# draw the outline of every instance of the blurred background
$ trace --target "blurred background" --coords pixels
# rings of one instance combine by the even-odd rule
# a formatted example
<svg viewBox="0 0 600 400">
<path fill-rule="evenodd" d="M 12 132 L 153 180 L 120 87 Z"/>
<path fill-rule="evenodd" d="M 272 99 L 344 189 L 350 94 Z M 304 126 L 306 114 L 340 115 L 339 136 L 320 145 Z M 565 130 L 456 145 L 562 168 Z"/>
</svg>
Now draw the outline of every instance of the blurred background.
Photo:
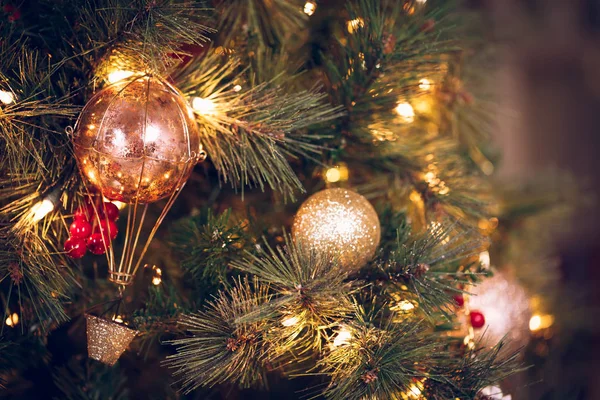
<svg viewBox="0 0 600 400">
<path fill-rule="evenodd" d="M 571 191 L 562 179 L 576 181 L 575 193 L 564 193 L 578 198 L 567 223 L 558 217 L 554 224 L 549 220 L 551 265 L 547 265 L 548 270 L 540 269 L 539 274 L 554 274 L 550 270 L 556 266 L 558 287 L 553 294 L 553 312 L 556 316 L 552 337 L 532 342 L 527 349 L 528 361 L 535 360 L 536 366 L 524 373 L 526 388 L 513 390 L 513 399 L 600 399 L 600 293 L 598 289 L 600 281 L 600 221 L 597 204 L 598 188 L 600 184 L 599 130 L 600 126 L 600 0 L 481 0 L 473 3 L 485 11 L 494 35 L 499 42 L 502 68 L 497 77 L 497 86 L 500 90 L 500 112 L 508 117 L 500 118 L 495 140 L 502 152 L 502 159 L 497 173 L 503 183 L 543 176 L 553 176 L 561 191 Z"/>
</svg>

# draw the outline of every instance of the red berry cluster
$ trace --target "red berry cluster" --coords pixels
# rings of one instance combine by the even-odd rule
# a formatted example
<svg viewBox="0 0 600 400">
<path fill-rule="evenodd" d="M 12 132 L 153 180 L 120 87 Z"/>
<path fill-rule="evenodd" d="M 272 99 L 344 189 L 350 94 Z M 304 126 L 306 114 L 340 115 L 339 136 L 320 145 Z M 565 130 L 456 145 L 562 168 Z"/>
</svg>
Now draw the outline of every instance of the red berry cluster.
<svg viewBox="0 0 600 400">
<path fill-rule="evenodd" d="M 70 257 L 75 259 L 83 257 L 88 250 L 92 253 L 98 255 L 104 254 L 111 245 L 111 241 L 115 239 L 118 233 L 117 226 L 115 222 L 119 216 L 119 211 L 117 206 L 110 202 L 104 202 L 100 201 L 88 201 L 82 206 L 77 209 L 74 215 L 74 220 L 70 227 L 70 237 L 64 242 L 64 249 Z"/>
<path fill-rule="evenodd" d="M 20 19 L 21 15 L 20 10 L 18 9 L 14 6 L 10 4 L 6 4 L 3 6 L 3 10 L 8 16 L 7 18 L 9 22 L 13 22 Z"/>
</svg>

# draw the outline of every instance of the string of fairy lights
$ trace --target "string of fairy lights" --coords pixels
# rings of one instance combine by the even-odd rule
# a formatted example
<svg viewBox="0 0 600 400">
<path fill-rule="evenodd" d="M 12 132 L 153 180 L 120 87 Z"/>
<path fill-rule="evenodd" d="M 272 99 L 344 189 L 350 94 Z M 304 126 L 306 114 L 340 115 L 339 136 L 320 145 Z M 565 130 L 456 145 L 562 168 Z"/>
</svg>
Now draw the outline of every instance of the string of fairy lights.
<svg viewBox="0 0 600 400">
<path fill-rule="evenodd" d="M 554 324 L 554 316 L 536 311 L 536 305 L 531 303 L 529 298 L 511 282 L 504 277 L 496 280 L 490 280 L 490 284 L 478 293 L 475 287 L 472 292 L 478 296 L 467 296 L 461 313 L 466 319 L 467 330 L 464 341 L 467 346 L 473 347 L 478 339 L 477 328 L 483 333 L 484 324 L 475 328 L 468 317 L 477 310 L 481 310 L 494 340 L 515 329 L 515 324 L 522 324 L 525 320 L 526 328 L 532 333 L 547 330 Z M 400 97 L 394 110 L 400 124 L 414 124 L 420 113 L 427 113 L 432 106 L 431 97 L 423 97 L 413 101 Z M 30 209 L 28 218 L 34 223 L 41 221 L 59 205 L 57 192 L 51 192 L 35 203 Z M 322 179 L 329 185 L 343 184 L 349 180 L 351 172 L 347 164 L 340 162 L 322 170 Z M 195 97 L 188 99 L 189 106 L 197 115 L 210 116 L 224 112 L 214 100 L 209 97 Z M 447 194 L 450 189 L 439 178 L 435 163 L 430 163 L 422 178 L 441 195 Z M 330 346 L 337 347 L 346 345 L 354 338 L 350 327 L 342 325 L 332 337 Z M 110 85 L 142 75 L 129 70 L 115 69 L 107 73 L 106 80 Z M 399 298 L 393 310 L 405 313 L 415 312 L 418 305 L 414 301 Z M 430 77 L 425 77 L 419 80 L 418 87 L 423 94 L 433 94 L 436 87 L 436 80 Z M 406 393 L 401 394 L 403 399 L 420 399 L 424 382 L 414 382 Z M 14 328 L 21 322 L 17 311 L 6 310 L 7 317 L 4 322 L 7 327 Z M 0 102 L 5 106 L 9 106 L 17 102 L 15 95 L 10 91 L 0 90 Z M 144 267 L 152 270 L 152 285 L 159 286 L 162 282 L 162 271 L 160 267 L 147 265 Z M 482 250 L 477 258 L 484 269 L 490 269 L 492 264 L 488 250 Z M 347 31 L 351 33 L 364 26 L 365 22 L 361 17 L 347 21 Z M 498 218 L 483 219 L 478 226 L 482 230 L 493 230 L 498 224 Z M 396 140 L 386 133 L 372 127 L 373 141 Z M 303 12 L 311 17 L 317 10 L 317 2 L 308 0 L 304 5 Z M 291 315 L 281 320 L 281 325 L 288 327 L 297 325 L 300 321 L 299 316 Z M 123 330 L 123 351 L 135 335 L 131 330 Z M 115 313 L 111 320 L 121 324 L 126 323 L 122 314 Z M 414 203 L 422 202 L 421 196 L 416 192 L 409 199 Z M 411 7 L 425 4 L 427 0 L 414 0 Z M 127 206 L 125 202 L 112 201 L 121 210 Z M 527 310 L 527 320 L 513 318 L 517 314 L 522 315 Z M 518 293 L 518 296 L 506 296 L 507 287 L 513 293 Z M 238 84 L 233 87 L 234 92 L 242 91 L 242 86 Z M 106 328 L 111 334 L 122 335 L 111 328 Z M 507 314 L 506 309 L 511 307 L 516 311 Z M 101 325 L 105 322 L 94 320 L 93 323 Z M 118 359 L 111 356 L 109 361 L 113 363 Z M 488 389 L 492 395 L 495 388 Z M 506 395 L 500 399 L 509 399 Z M 432 155 L 428 161 L 433 161 Z"/>
</svg>

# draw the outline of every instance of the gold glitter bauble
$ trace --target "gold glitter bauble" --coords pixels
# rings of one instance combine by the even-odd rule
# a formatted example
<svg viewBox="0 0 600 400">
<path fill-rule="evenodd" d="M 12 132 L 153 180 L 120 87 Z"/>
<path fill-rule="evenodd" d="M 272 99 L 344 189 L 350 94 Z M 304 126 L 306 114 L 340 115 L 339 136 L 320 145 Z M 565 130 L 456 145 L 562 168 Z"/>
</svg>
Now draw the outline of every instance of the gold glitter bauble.
<svg viewBox="0 0 600 400">
<path fill-rule="evenodd" d="M 107 199 L 125 202 L 150 203 L 169 196 L 184 185 L 194 166 L 204 155 L 193 113 L 180 93 L 169 84 L 155 77 L 143 76 L 131 80 L 119 82 L 100 91 L 86 104 L 77 123 L 74 138 L 75 155 L 83 174 Z"/>
<path fill-rule="evenodd" d="M 86 316 L 87 324 L 87 333 L 88 353 L 89 357 L 96 360 L 111 366 L 114 365 L 121 355 L 126 349 L 130 343 L 139 332 L 118 323 L 87 314 Z"/>
<path fill-rule="evenodd" d="M 373 257 L 380 241 L 380 223 L 376 212 L 368 200 L 359 194 L 346 189 L 336 188 L 321 191 L 308 198 L 301 206 L 295 217 L 292 230 L 294 239 L 302 245 L 309 249 L 335 257 L 345 268 L 360 268 Z"/>
</svg>

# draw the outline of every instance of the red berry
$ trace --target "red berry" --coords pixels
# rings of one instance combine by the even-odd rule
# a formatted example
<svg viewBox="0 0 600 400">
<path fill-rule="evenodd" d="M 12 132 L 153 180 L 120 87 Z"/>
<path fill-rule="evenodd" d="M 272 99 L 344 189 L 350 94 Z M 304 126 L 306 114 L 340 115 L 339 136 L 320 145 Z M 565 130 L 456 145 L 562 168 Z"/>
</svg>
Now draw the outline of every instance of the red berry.
<svg viewBox="0 0 600 400">
<path fill-rule="evenodd" d="M 91 218 L 94 214 L 93 206 L 90 204 L 85 204 L 77 208 L 74 214 L 74 219 L 77 220 L 82 220 L 89 221 L 93 218 Z"/>
<path fill-rule="evenodd" d="M 83 257 L 87 251 L 85 239 L 74 237 L 70 237 L 65 241 L 64 245 L 64 249 L 69 257 L 76 259 Z"/>
<path fill-rule="evenodd" d="M 110 242 L 106 243 L 106 246 L 100 233 L 93 233 L 87 241 L 87 247 L 91 253 L 98 255 L 104 254 L 109 246 L 110 246 Z"/>
<path fill-rule="evenodd" d="M 458 307 L 462 307 L 464 304 L 464 299 L 463 295 L 456 295 L 452 297 L 455 303 Z"/>
<path fill-rule="evenodd" d="M 479 311 L 474 310 L 470 312 L 470 318 L 472 327 L 476 329 L 482 328 L 485 324 L 485 318 L 483 314 Z"/>
<path fill-rule="evenodd" d="M 102 206 L 100 206 L 100 210 L 99 210 L 101 217 L 105 217 L 112 221 L 116 221 L 119 217 L 119 211 L 118 207 L 114 204 L 110 202 L 104 202 Z"/>
<path fill-rule="evenodd" d="M 69 230 L 72 237 L 77 238 L 85 239 L 89 237 L 92 233 L 92 227 L 90 223 L 86 220 L 82 219 L 75 219 L 71 225 Z"/>
<path fill-rule="evenodd" d="M 100 233 L 104 236 L 105 234 L 108 242 L 115 239 L 118 233 L 118 229 L 116 223 L 112 221 L 104 219 L 105 220 L 101 220 L 100 225 L 94 228 L 94 233 Z"/>
</svg>

